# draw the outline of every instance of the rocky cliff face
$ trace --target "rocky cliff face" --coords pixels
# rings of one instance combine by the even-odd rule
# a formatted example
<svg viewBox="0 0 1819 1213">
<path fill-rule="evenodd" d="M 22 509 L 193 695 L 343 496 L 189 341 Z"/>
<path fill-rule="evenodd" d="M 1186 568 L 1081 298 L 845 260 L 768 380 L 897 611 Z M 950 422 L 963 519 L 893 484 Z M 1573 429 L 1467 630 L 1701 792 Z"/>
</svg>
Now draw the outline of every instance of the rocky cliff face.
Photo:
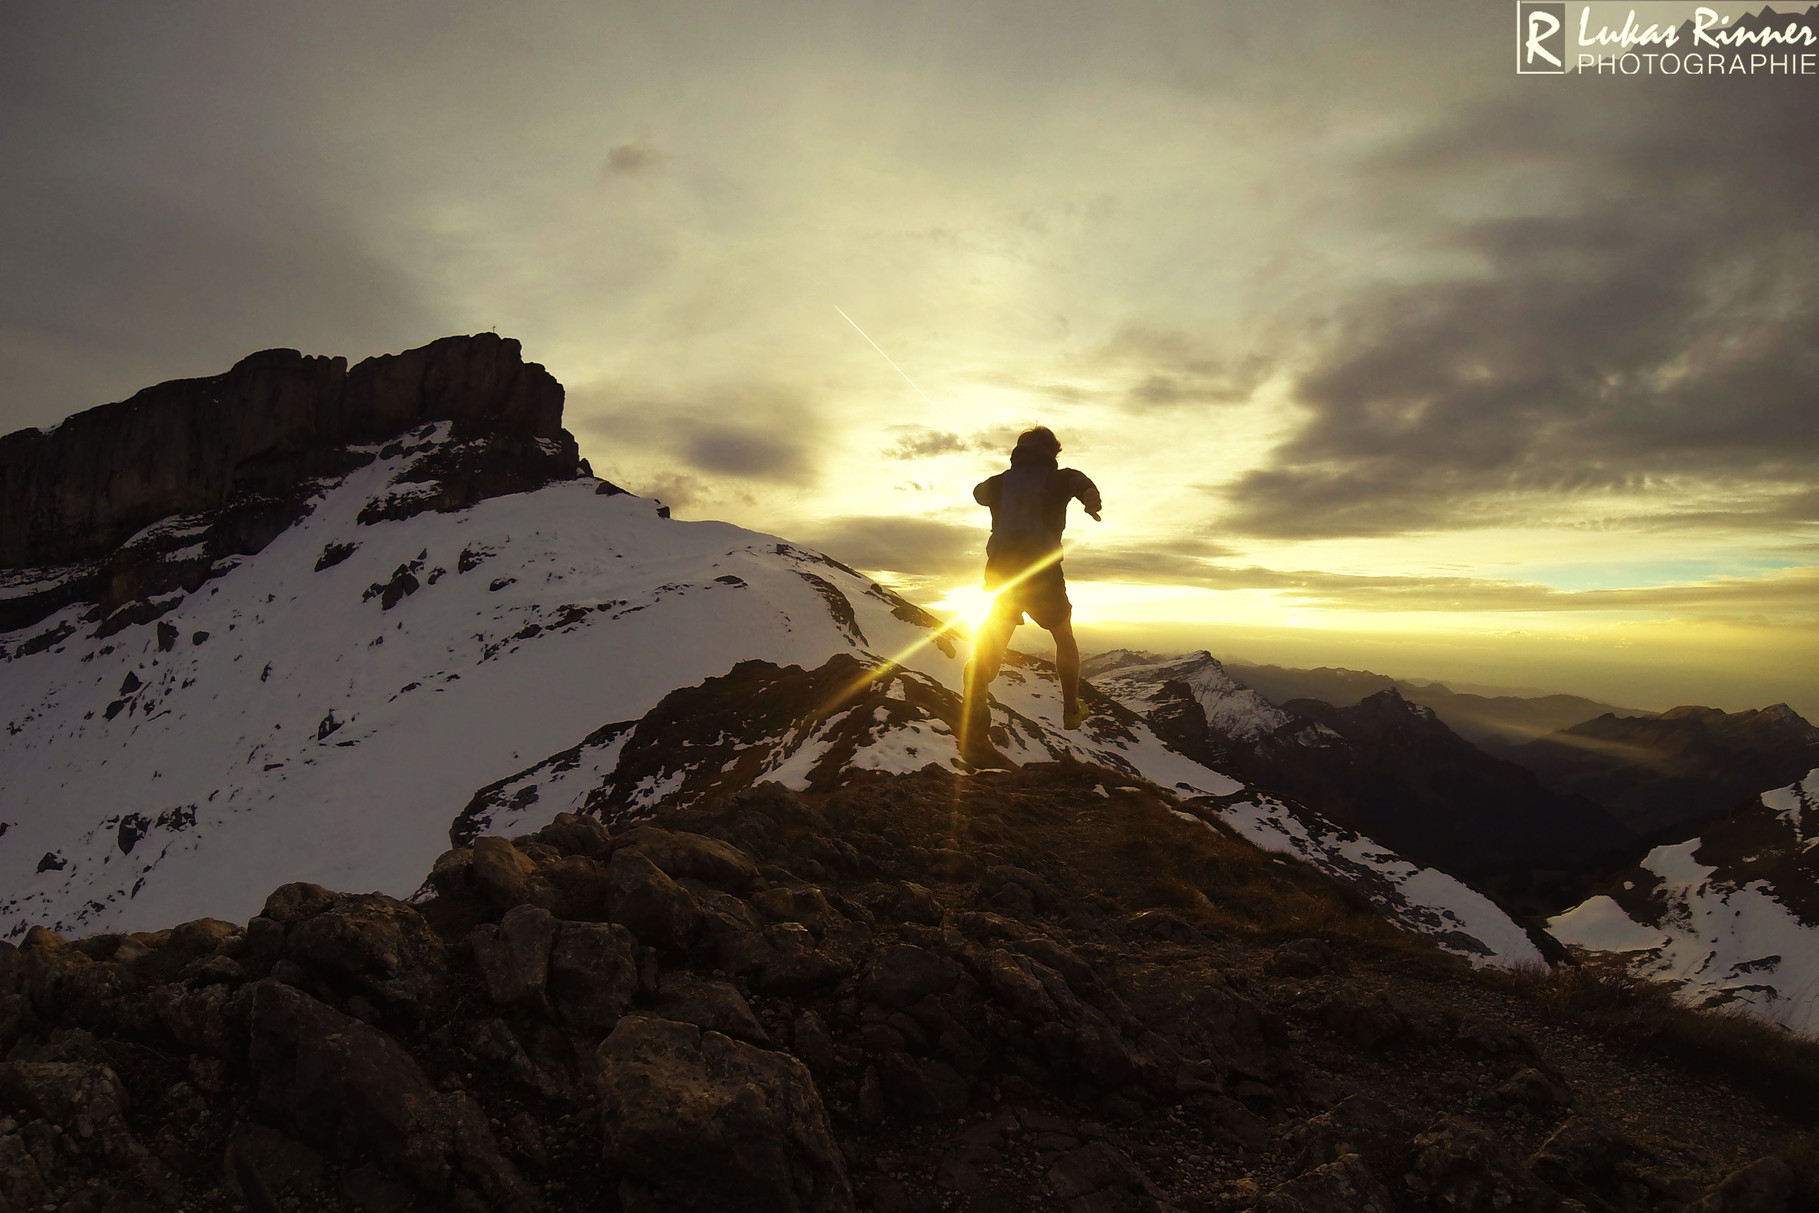
<svg viewBox="0 0 1819 1213">
<path fill-rule="evenodd" d="M 52 430 L 27 429 L 0 438 L 0 632 L 27 625 L 74 601 L 95 601 L 105 617 L 127 603 L 181 587 L 192 592 L 223 557 L 256 553 L 300 516 L 318 478 L 339 476 L 373 459 L 372 446 L 439 422 L 450 423 L 452 444 L 420 469 L 421 483 L 435 486 L 412 501 L 413 507 L 447 509 L 576 475 L 580 465 L 574 440 L 561 427 L 563 388 L 541 365 L 523 362 L 517 341 L 484 334 L 445 338 L 415 350 L 368 359 L 349 370 L 343 358 L 307 357 L 293 350 L 269 350 L 246 357 L 221 376 L 168 382 L 69 418 Z"/>
</svg>

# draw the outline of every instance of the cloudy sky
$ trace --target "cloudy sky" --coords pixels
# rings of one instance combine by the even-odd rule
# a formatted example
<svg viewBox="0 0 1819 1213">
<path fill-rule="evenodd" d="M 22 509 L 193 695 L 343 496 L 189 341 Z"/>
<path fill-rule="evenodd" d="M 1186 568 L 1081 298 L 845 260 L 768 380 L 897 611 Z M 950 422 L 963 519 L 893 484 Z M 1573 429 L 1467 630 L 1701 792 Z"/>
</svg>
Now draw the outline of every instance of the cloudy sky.
<svg viewBox="0 0 1819 1213">
<path fill-rule="evenodd" d="M 0 239 L 0 430 L 47 423 L 163 379 L 215 373 L 259 347 L 360 357 L 496 327 L 568 385 L 568 422 L 597 471 L 692 518 L 721 517 L 814 544 L 934 604 L 977 579 L 985 518 L 969 495 L 1025 424 L 1049 423 L 1106 496 L 1103 525 L 1074 515 L 1067 566 L 1089 642 L 1205 647 L 1223 655 L 1585 693 L 1630 706 L 1791 704 L 1819 716 L 1819 76 L 1517 76 L 1511 3 L 930 3 L 105 5 L 23 0 L 0 7 L 0 151 L 9 185 Z"/>
</svg>

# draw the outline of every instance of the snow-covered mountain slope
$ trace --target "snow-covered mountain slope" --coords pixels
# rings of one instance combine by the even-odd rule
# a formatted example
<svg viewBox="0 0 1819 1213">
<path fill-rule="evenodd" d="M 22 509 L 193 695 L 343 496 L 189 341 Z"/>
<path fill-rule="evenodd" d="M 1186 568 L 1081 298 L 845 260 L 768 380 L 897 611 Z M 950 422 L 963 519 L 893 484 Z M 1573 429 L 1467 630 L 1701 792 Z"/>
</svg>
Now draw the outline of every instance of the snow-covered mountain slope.
<svg viewBox="0 0 1819 1213">
<path fill-rule="evenodd" d="M 1263 849 L 1293 855 L 1360 889 L 1390 918 L 1407 929 L 1435 937 L 1443 946 L 1477 964 L 1543 964 L 1545 956 L 1528 932 L 1486 896 L 1448 873 L 1412 862 L 1373 839 L 1295 800 L 1250 789 L 1243 794 L 1192 807 L 1197 814 L 1214 816 Z M 1343 754 L 1351 748 L 1340 734 L 1321 724 L 1283 710 L 1227 673 L 1206 651 L 1171 658 L 1121 649 L 1092 656 L 1084 665 L 1095 686 L 1140 715 L 1181 750 L 1206 760 L 1220 760 L 1237 775 L 1267 774 L 1284 763 L 1307 764 L 1329 749 Z"/>
<path fill-rule="evenodd" d="M 339 888 L 409 890 L 447 841 L 448 820 L 477 788 L 583 736 L 601 722 L 638 718 L 672 689 L 721 673 L 744 658 L 816 664 L 870 640 L 886 651 L 910 647 L 929 631 L 891 615 L 897 604 L 865 595 L 870 583 L 766 537 L 723 524 L 667 521 L 642 497 L 596 494 L 597 481 L 578 480 L 482 502 L 464 511 L 359 525 L 358 516 L 418 454 L 408 448 L 352 473 L 323 496 L 308 517 L 156 621 L 101 638 L 82 628 L 47 651 L 16 656 L 0 667 L 9 728 L 0 743 L 0 886 L 10 891 L 0 912 L 14 935 L 29 921 L 90 930 L 250 913 L 276 882 L 304 878 Z M 856 602 L 850 624 L 828 610 L 838 582 Z"/>
<path fill-rule="evenodd" d="M 451 440 L 441 425 L 332 483 L 304 519 L 157 618 L 102 637 L 86 626 L 81 603 L 33 626 L 56 641 L 35 652 L 23 631 L 1 637 L 0 689 L 9 723 L 0 745 L 0 918 L 15 937 L 31 922 L 82 930 L 134 928 L 200 916 L 245 917 L 277 882 L 303 878 L 335 887 L 408 892 L 447 843 L 450 819 L 482 789 L 506 780 L 519 809 L 510 828 L 526 828 L 531 777 L 515 775 L 553 753 L 551 778 L 617 813 L 650 805 L 682 787 L 691 753 L 640 740 L 632 726 L 674 692 L 726 675 L 742 662 L 817 669 L 846 654 L 854 677 L 895 658 L 894 686 L 917 685 L 925 698 L 960 683 L 958 651 L 929 615 L 829 559 L 724 523 L 669 521 L 649 502 L 584 477 L 456 510 L 372 521 L 372 505 L 409 490 L 411 468 Z M 1061 734 L 1054 681 L 1011 666 L 996 687 L 999 747 L 1013 762 L 1068 753 L 1196 794 L 1225 794 L 1240 785 L 1169 750 L 1140 724 Z M 841 722 L 814 718 L 798 692 L 746 686 L 734 697 L 808 720 L 800 735 L 738 738 L 741 775 L 805 785 Z M 843 761 L 902 770 L 957 757 L 950 724 L 923 711 L 914 720 L 879 721 Z M 567 805 L 552 787 L 537 803 L 537 825 Z M 623 768 L 659 770 L 643 781 L 614 774 Z"/>
<path fill-rule="evenodd" d="M 225 376 L 172 384 L 82 417 L 100 434 L 114 409 L 136 425 L 132 442 L 108 457 L 124 466 L 156 454 L 156 435 L 208 410 L 281 408 L 286 424 L 202 452 L 220 485 L 197 509 L 180 477 L 146 485 L 81 522 L 84 547 L 14 538 L 39 564 L 0 571 L 0 933 L 15 939 L 36 923 L 64 932 L 153 929 L 200 916 L 246 919 L 274 886 L 299 879 L 343 889 L 409 894 L 452 838 L 532 831 L 567 809 L 620 821 L 774 779 L 796 789 L 831 789 L 858 769 L 967 768 L 955 740 L 965 646 L 924 611 L 829 557 L 727 523 L 671 521 L 655 504 L 587 475 L 560 423 L 560 387 L 503 341 L 462 337 L 353 368 L 280 350 L 246 360 Z M 1244 785 L 1208 756 L 1172 742 L 1155 703 L 1125 705 L 1089 686 L 1092 718 L 1067 732 L 1052 666 L 1012 653 L 992 691 L 990 744 L 1006 764 L 1072 759 L 1171 790 L 1187 806 L 1224 805 L 1247 835 L 1357 883 L 1399 921 L 1476 960 L 1531 960 L 1512 924 L 1479 924 L 1470 891 L 1384 872 L 1395 860 L 1346 858 L 1371 843 L 1307 815 L 1245 824 Z M 0 488 L 52 516 L 67 505 L 30 480 L 30 459 L 17 458 Z M 375 395 L 410 427 L 374 440 L 350 403 Z M 58 447 L 59 465 L 80 466 L 80 449 Z"/>
<path fill-rule="evenodd" d="M 1363 891 L 1385 915 L 1404 929 L 1433 937 L 1441 946 L 1479 966 L 1545 965 L 1547 956 L 1529 933 L 1485 895 L 1442 871 L 1417 865 L 1368 838 L 1287 800 L 1252 794 L 1211 807 L 1220 820 L 1263 850 L 1293 856 Z"/>
<path fill-rule="evenodd" d="M 1684 1000 L 1699 1006 L 1739 1005 L 1753 1014 L 1809 1035 L 1819 1035 L 1819 769 L 1797 783 L 1767 793 L 1691 840 L 1655 848 L 1637 865 L 1619 876 L 1609 893 L 1595 896 L 1549 922 L 1551 933 L 1569 945 L 1627 955 L 1636 974 L 1679 983 Z"/>
</svg>

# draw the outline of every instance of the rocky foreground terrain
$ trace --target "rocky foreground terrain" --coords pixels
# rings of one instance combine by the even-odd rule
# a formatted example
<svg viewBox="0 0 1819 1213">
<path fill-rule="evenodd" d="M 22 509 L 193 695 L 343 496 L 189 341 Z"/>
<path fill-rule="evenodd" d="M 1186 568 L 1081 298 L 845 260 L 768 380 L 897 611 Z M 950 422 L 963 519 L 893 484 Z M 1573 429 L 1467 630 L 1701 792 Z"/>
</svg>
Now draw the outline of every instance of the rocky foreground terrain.
<svg viewBox="0 0 1819 1213">
<path fill-rule="evenodd" d="M 856 772 L 833 791 L 798 793 L 765 783 L 710 805 L 607 827 L 572 813 L 515 840 L 483 835 L 443 855 L 413 900 L 287 884 L 244 926 L 205 918 L 163 931 L 66 939 L 39 928 L 0 952 L 0 1208 L 115 1213 L 131 1210 L 886 1210 L 1481 1211 L 1774 1211 L 1819 1208 L 1811 1101 L 1594 1027 L 1537 994 L 1545 982 L 1481 975 L 1389 926 L 1356 894 L 1301 865 L 1270 857 L 1225 831 L 1210 801 L 1182 800 L 1113 771 L 1067 760 L 1000 772 Z"/>
</svg>

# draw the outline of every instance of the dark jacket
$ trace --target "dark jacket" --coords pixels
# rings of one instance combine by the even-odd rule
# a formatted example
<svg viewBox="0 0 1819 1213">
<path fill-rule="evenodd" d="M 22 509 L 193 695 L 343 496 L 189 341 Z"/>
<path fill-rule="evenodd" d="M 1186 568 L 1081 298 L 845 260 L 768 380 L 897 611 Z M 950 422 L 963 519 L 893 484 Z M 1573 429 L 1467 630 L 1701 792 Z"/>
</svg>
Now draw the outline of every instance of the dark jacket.
<svg viewBox="0 0 1819 1213">
<path fill-rule="evenodd" d="M 980 483 L 974 490 L 975 501 L 992 509 L 993 529 L 987 548 L 987 588 L 992 588 L 1028 568 L 1060 552 L 1069 502 L 1078 498 L 1090 513 L 1098 513 L 1102 507 L 1099 491 L 1087 476 L 1074 468 L 1058 469 L 1055 459 L 1021 446 L 1012 452 L 1011 468 Z"/>
</svg>

